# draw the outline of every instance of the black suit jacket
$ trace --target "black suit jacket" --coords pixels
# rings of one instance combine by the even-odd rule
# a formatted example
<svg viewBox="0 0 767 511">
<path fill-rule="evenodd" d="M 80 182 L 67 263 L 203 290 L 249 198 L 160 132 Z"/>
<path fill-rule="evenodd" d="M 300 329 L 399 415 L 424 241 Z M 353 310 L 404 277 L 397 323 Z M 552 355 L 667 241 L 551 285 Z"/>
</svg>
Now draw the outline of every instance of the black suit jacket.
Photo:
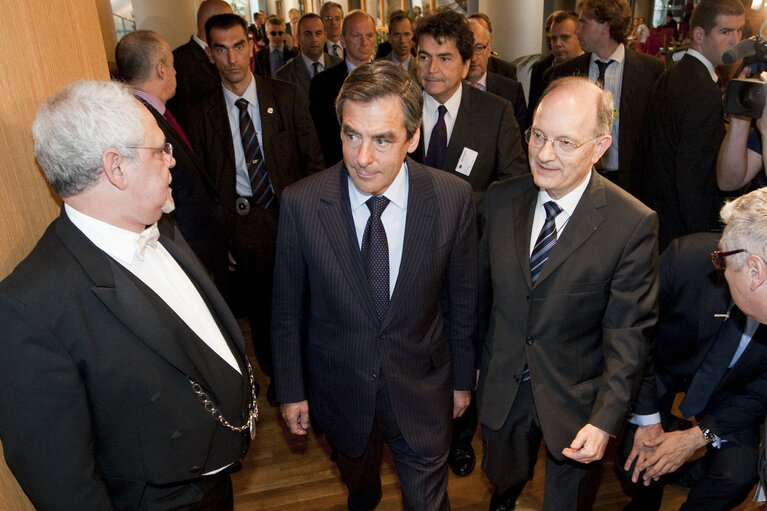
<svg viewBox="0 0 767 511">
<path fill-rule="evenodd" d="M 309 90 L 312 77 L 304 62 L 304 59 L 299 54 L 288 62 L 282 67 L 275 72 L 274 78 L 279 80 L 291 82 L 297 84 L 301 89 L 307 102 L 309 98 Z M 324 59 L 325 67 L 329 68 L 341 62 L 340 58 L 324 53 Z"/>
<path fill-rule="evenodd" d="M 709 253 L 717 248 L 719 233 L 698 233 L 675 239 L 660 257 L 660 314 L 652 351 L 652 363 L 648 368 L 634 411 L 639 414 L 669 413 L 677 392 L 685 392 L 717 336 L 731 303 L 726 281 L 722 271 L 714 269 L 710 262 Z M 697 421 L 709 428 L 721 438 L 757 446 L 759 439 L 759 426 L 767 408 L 767 334 L 766 327 L 760 326 L 746 349 L 732 368 L 726 371 L 704 409 L 696 417 Z M 726 368 L 731 360 L 721 360 Z M 733 316 L 740 311 L 731 310 L 729 315 Z"/>
<path fill-rule="evenodd" d="M 550 54 L 535 62 L 531 67 L 528 106 L 529 104 L 530 111 L 533 111 L 537 105 L 543 92 L 543 76 L 545 72 L 554 65 L 554 54 Z"/>
<path fill-rule="evenodd" d="M 69 219 L 63 210 L 28 256 L 0 286 L 0 327 L 3 333 L 0 345 L 0 431 L 6 460 L 28 496 L 39 510 L 138 509 L 146 483 L 157 485 L 180 483 L 235 462 L 243 456 L 248 446 L 247 434 L 226 429 L 206 410 L 193 391 L 189 378 L 199 382 L 228 420 L 237 426 L 244 423 L 250 394 L 248 382 L 205 345 L 157 295 L 120 264 L 96 247 Z M 239 363 L 242 374 L 246 375 L 244 342 L 237 323 L 205 271 L 173 225 L 160 224 L 162 244 L 196 285 Z"/>
<path fill-rule="evenodd" d="M 342 60 L 339 64 L 331 67 L 314 77 L 311 82 L 309 92 L 309 106 L 312 118 L 318 134 L 325 160 L 328 165 L 333 165 L 343 159 L 339 125 L 335 110 L 335 100 L 348 74 L 346 61 Z"/>
<path fill-rule="evenodd" d="M 549 454 L 562 461 L 562 451 L 587 422 L 615 436 L 625 420 L 640 384 L 648 346 L 649 335 L 657 317 L 657 217 L 653 212 L 623 190 L 594 172 L 588 185 L 534 285 L 531 281 L 529 259 L 533 216 L 539 190 L 529 175 L 492 184 L 485 198 L 486 221 L 480 246 L 480 375 L 477 399 L 480 423 L 495 431 L 503 426 L 515 400 L 525 362 L 529 365 L 533 399 Z"/>
<path fill-rule="evenodd" d="M 166 103 L 168 107 L 181 125 L 186 131 L 189 125 L 189 115 L 201 99 L 220 86 L 220 76 L 214 64 L 211 63 L 206 53 L 191 37 L 189 42 L 175 49 L 173 53 L 177 84 L 175 96 Z"/>
<path fill-rule="evenodd" d="M 494 181 L 529 173 L 529 167 L 521 146 L 519 128 L 515 119 L 513 107 L 509 102 L 497 96 L 480 91 L 466 84 L 462 84 L 462 95 L 459 109 L 443 162 L 443 170 L 458 176 L 471 184 L 478 211 L 482 208 L 480 203 L 486 189 Z M 465 148 L 476 151 L 478 155 L 468 176 L 455 170 Z M 426 152 L 423 136 L 413 156 L 416 161 L 423 162 Z"/>
<path fill-rule="evenodd" d="M 517 70 L 515 65 L 498 57 L 491 55 L 488 60 L 487 71 L 501 75 L 513 80 L 517 80 Z"/>
<path fill-rule="evenodd" d="M 268 45 L 255 53 L 255 73 L 263 77 L 272 77 L 270 62 L 270 55 L 271 47 Z M 288 48 L 287 45 L 283 45 L 282 55 L 283 53 L 283 66 L 294 57 L 298 54 L 298 50 L 294 48 Z"/>
<path fill-rule="evenodd" d="M 619 185 L 638 197 L 641 191 L 640 176 L 633 170 L 639 151 L 640 144 L 645 135 L 644 125 L 649 103 L 655 82 L 664 71 L 663 65 L 659 59 L 626 49 L 621 86 L 619 135 Z M 586 53 L 551 68 L 544 73 L 542 91 L 556 78 L 576 75 L 588 77 L 591 53 Z M 531 103 L 531 110 L 537 106 Z"/>
<path fill-rule="evenodd" d="M 487 92 L 489 92 L 503 98 L 512 104 L 514 108 L 514 115 L 520 131 L 521 141 L 523 149 L 527 147 L 524 141 L 524 132 L 531 126 L 531 118 L 525 100 L 523 87 L 518 81 L 493 73 L 487 72 L 486 84 Z"/>
<path fill-rule="evenodd" d="M 172 144 L 175 164 L 170 170 L 172 178 L 171 187 L 175 205 L 173 214 L 184 238 L 213 276 L 219 288 L 224 284 L 228 266 L 227 251 L 227 231 L 226 214 L 210 179 L 197 156 L 162 115 L 148 103 L 137 97 L 154 116 L 167 141 Z"/>
<path fill-rule="evenodd" d="M 285 192 L 281 211 L 275 271 L 272 341 L 277 399 L 281 402 L 297 402 L 308 398 L 310 410 L 334 446 L 348 456 L 359 456 L 366 447 L 374 419 L 379 372 L 382 368 L 396 420 L 409 447 L 419 456 L 435 456 L 446 451 L 450 443 L 453 390 L 470 390 L 474 385 L 473 344 L 476 322 L 476 222 L 469 187 L 458 179 L 407 159 L 409 174 L 409 193 L 402 260 L 386 318 L 379 323 L 369 290 L 350 207 L 346 169 L 342 163 L 298 183 Z"/>
<path fill-rule="evenodd" d="M 677 64 L 663 74 L 658 81 L 649 106 L 643 166 L 643 200 L 658 213 L 660 221 L 660 244 L 663 249 L 674 238 L 694 232 L 703 232 L 720 228 L 719 211 L 724 197 L 716 185 L 715 172 L 718 152 L 725 133 L 721 92 L 703 63 L 691 55 L 685 55 Z"/>
<path fill-rule="evenodd" d="M 324 165 L 317 138 L 304 98 L 296 85 L 254 75 L 256 85 L 262 131 L 262 150 L 268 174 L 278 201 L 284 188 L 311 173 L 322 169 Z M 236 218 L 235 202 L 237 197 L 235 186 L 236 175 L 233 143 L 242 143 L 239 139 L 234 142 L 228 119 L 222 87 L 219 83 L 219 88 L 201 101 L 193 114 L 193 122 L 188 134 L 195 148 L 199 148 L 200 156 L 226 211 L 228 221 L 233 224 Z"/>
</svg>

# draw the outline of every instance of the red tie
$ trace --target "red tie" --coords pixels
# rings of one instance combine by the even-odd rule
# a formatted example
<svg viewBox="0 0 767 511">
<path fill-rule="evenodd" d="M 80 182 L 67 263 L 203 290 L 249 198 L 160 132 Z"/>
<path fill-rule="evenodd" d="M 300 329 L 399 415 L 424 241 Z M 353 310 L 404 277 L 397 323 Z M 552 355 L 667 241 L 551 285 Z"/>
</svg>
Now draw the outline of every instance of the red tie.
<svg viewBox="0 0 767 511">
<path fill-rule="evenodd" d="M 190 143 L 183 130 L 175 118 L 171 113 L 169 109 L 166 109 L 164 115 L 164 116 L 168 122 L 185 143 L 192 153 L 194 154 L 194 151 Z"/>
</svg>

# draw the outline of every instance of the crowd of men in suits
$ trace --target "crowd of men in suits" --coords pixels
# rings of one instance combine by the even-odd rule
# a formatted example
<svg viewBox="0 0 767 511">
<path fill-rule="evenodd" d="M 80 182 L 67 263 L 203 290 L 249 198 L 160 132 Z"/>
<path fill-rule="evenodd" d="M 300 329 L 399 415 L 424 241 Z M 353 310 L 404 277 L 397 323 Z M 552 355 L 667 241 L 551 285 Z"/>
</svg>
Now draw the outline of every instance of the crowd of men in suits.
<svg viewBox="0 0 767 511">
<path fill-rule="evenodd" d="M 258 365 L 270 381 L 266 394 L 292 434 L 305 435 L 313 422 L 328 438 L 353 510 L 374 510 L 381 498 L 380 464 L 384 442 L 392 449 L 406 510 L 448 510 L 447 470 L 465 477 L 476 467 L 472 439 L 481 423 L 484 471 L 493 488 L 490 511 L 512 510 L 534 470 L 542 440 L 546 459 L 544 510 L 589 509 L 595 497 L 602 462 L 610 438 L 620 438 L 618 456 L 633 500 L 626 509 L 659 509 L 663 488 L 698 450 L 706 448 L 683 509 L 730 509 L 744 500 L 757 480 L 759 432 L 767 405 L 767 221 L 767 191 L 761 189 L 726 203 L 716 187 L 715 164 L 725 127 L 716 72 L 725 51 L 739 41 L 746 13 L 738 0 L 701 0 L 692 15 L 690 51 L 666 72 L 660 61 L 625 46 L 632 18 L 627 0 L 578 0 L 575 12 L 557 10 L 545 22 L 552 55 L 534 64 L 528 104 L 513 66 L 494 55 L 489 17 L 441 9 L 414 22 L 403 10 L 391 13 L 388 46 L 375 57 L 376 21 L 369 13 L 326 1 L 318 14 L 291 12 L 290 22 L 258 12 L 251 27 L 222 0 L 205 0 L 198 9 L 196 34 L 176 50 L 151 30 L 128 33 L 117 46 L 116 61 L 124 84 L 81 80 L 66 87 L 41 106 L 33 127 L 36 159 L 64 206 L 31 254 L 0 285 L 0 434 L 8 464 L 38 509 L 232 509 L 230 472 L 237 469 L 255 431 L 257 385 L 235 317 L 248 317 Z M 678 412 L 695 423 L 674 418 L 674 397 L 685 392 Z"/>
</svg>

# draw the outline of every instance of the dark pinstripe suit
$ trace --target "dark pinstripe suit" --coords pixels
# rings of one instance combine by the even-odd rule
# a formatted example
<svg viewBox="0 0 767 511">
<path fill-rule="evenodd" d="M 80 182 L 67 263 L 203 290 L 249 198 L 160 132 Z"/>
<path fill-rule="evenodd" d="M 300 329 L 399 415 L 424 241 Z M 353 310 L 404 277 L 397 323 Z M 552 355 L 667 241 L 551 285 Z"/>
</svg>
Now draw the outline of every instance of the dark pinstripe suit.
<svg viewBox="0 0 767 511">
<path fill-rule="evenodd" d="M 402 261 L 387 314 L 382 323 L 378 322 L 366 279 L 348 197 L 347 173 L 343 163 L 303 180 L 283 191 L 275 271 L 272 336 L 274 372 L 278 402 L 293 403 L 308 399 L 310 410 L 332 444 L 348 457 L 360 456 L 368 442 L 376 409 L 379 369 L 383 369 L 394 415 L 407 445 L 417 456 L 432 457 L 448 451 L 454 390 L 470 390 L 474 385 L 473 342 L 477 314 L 477 232 L 470 186 L 456 177 L 424 166 L 408 158 L 409 192 Z"/>
</svg>

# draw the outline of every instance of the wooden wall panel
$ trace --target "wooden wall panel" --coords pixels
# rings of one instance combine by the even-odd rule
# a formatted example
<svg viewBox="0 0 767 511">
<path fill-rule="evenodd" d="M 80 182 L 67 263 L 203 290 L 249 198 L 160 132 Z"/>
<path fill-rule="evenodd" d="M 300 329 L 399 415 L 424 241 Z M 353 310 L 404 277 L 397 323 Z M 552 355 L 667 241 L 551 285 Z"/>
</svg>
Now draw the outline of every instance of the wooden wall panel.
<svg viewBox="0 0 767 511">
<path fill-rule="evenodd" d="M 50 221 L 57 215 L 60 204 L 48 187 L 34 159 L 31 126 L 37 108 L 47 97 L 67 83 L 80 78 L 108 79 L 104 45 L 94 0 L 49 0 L 42 2 L 23 0 L 1 0 L 0 5 L 0 127 L 0 238 L 0 279 L 7 275 L 32 248 Z M 33 509 L 0 456 L 0 511 L 24 511 Z"/>
</svg>

